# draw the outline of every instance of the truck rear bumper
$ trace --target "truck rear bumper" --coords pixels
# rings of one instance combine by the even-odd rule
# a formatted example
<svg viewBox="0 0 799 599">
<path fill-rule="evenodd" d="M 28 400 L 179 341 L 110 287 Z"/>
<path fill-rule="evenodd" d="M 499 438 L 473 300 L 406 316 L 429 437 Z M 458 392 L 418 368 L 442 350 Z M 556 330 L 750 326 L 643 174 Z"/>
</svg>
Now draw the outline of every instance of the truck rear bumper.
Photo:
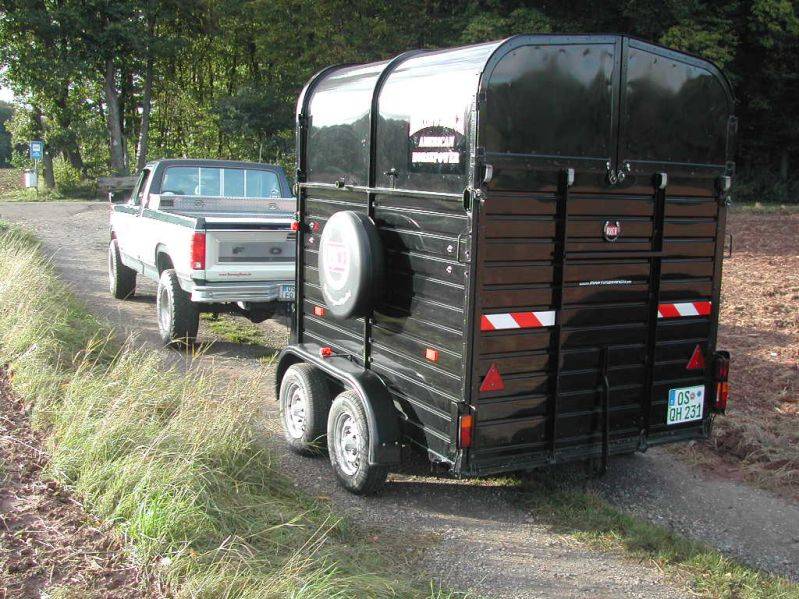
<svg viewBox="0 0 799 599">
<path fill-rule="evenodd" d="M 275 301 L 293 301 L 294 295 L 294 280 L 285 281 L 253 282 L 217 283 L 198 285 L 193 285 L 191 289 L 191 301 L 199 303 L 214 303 L 247 302 L 259 303 Z"/>
</svg>

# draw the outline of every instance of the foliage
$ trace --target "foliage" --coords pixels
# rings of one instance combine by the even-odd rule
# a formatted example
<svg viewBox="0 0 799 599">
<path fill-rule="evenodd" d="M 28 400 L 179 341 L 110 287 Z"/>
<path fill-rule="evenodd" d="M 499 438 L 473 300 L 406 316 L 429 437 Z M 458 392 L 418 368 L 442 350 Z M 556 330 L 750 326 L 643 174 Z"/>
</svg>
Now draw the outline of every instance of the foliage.
<svg viewBox="0 0 799 599">
<path fill-rule="evenodd" d="M 264 449 L 253 426 L 253 417 L 260 413 L 261 394 L 252 391 L 266 381 L 232 382 L 208 368 L 201 372 L 162 368 L 162 353 L 137 349 L 130 343 L 119 345 L 112 333 L 86 312 L 56 279 L 51 267 L 37 250 L 35 238 L 0 225 L 0 359 L 13 363 L 15 389 L 31 406 L 35 423 L 48 431 L 52 474 L 73 487 L 90 510 L 114 523 L 132 545 L 138 560 L 168 582 L 177 597 L 448 597 L 445 592 L 398 579 L 388 565 L 387 547 L 363 539 L 370 538 L 334 513 L 328 503 L 303 495 L 279 470 L 272 455 Z"/>
<path fill-rule="evenodd" d="M 152 68 L 150 155 L 232 158 L 292 163 L 293 114 L 299 90 L 312 74 L 328 64 L 380 60 L 412 48 L 443 47 L 496 39 L 523 32 L 611 32 L 626 33 L 705 56 L 723 68 L 735 86 L 740 121 L 738 163 L 745 196 L 788 201 L 799 196 L 791 175 L 799 162 L 799 121 L 792 117 L 799 109 L 799 20 L 797 0 L 733 0 L 723 3 L 706 0 L 608 0 L 600 5 L 588 0 L 560 3 L 547 0 L 399 0 L 390 3 L 367 0 L 218 0 L 214 2 L 166 0 L 121 0 L 117 2 L 65 0 L 0 0 L 0 60 L 8 66 L 4 78 L 27 103 L 43 113 L 43 135 L 56 156 L 59 152 L 88 177 L 109 169 L 109 92 L 118 92 L 122 141 L 127 169 L 141 142 L 149 64 Z"/>
<path fill-rule="evenodd" d="M 53 162 L 53 169 L 55 181 L 55 189 L 58 194 L 68 197 L 91 197 L 94 193 L 94 187 L 92 183 L 84 178 L 80 170 L 71 165 L 67 160 L 62 157 L 58 157 Z"/>
</svg>

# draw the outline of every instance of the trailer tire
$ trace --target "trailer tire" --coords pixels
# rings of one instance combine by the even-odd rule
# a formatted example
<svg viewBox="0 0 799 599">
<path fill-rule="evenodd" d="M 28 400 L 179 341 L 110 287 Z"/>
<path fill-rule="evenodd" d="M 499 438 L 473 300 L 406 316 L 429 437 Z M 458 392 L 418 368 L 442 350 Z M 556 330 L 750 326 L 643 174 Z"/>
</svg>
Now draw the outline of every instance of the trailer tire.
<svg viewBox="0 0 799 599">
<path fill-rule="evenodd" d="M 324 226 L 319 243 L 318 268 L 321 290 L 326 305 L 333 318 L 344 319 L 368 316 L 379 300 L 384 290 L 384 260 L 382 243 L 375 224 L 368 216 L 352 211 L 341 211 L 333 214 Z"/>
<path fill-rule="evenodd" d="M 329 413 L 327 427 L 328 449 L 331 465 L 340 483 L 351 493 L 359 495 L 368 495 L 377 492 L 385 483 L 388 471 L 386 466 L 369 463 L 369 447 L 370 437 L 373 433 L 369 428 L 367 417 L 360 397 L 355 392 L 347 390 L 341 393 L 334 400 Z"/>
<path fill-rule="evenodd" d="M 289 367 L 282 378 L 279 393 L 279 402 L 280 416 L 285 438 L 291 450 L 301 455 L 319 455 L 324 449 L 326 442 L 327 420 L 332 400 L 332 393 L 326 377 L 318 368 L 306 363 L 299 363 Z"/>
<path fill-rule="evenodd" d="M 165 345 L 178 347 L 189 346 L 195 342 L 199 326 L 199 310 L 192 302 L 189 295 L 180 286 L 177 275 L 174 269 L 167 269 L 162 272 L 158 285 L 156 307 L 160 337 Z"/>
<path fill-rule="evenodd" d="M 116 299 L 124 300 L 133 296 L 135 292 L 137 272 L 128 267 L 122 262 L 117 240 L 113 238 L 109 244 L 108 255 L 108 268 L 109 284 L 111 295 Z"/>
</svg>

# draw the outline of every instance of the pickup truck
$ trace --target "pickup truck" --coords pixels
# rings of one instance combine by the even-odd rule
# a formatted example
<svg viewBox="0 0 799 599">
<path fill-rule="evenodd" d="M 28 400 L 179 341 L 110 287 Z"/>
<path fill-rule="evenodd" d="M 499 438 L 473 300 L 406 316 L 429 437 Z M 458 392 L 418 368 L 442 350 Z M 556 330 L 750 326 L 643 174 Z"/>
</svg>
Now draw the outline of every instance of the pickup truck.
<svg viewBox="0 0 799 599">
<path fill-rule="evenodd" d="M 230 161 L 174 159 L 151 162 L 143 170 L 128 198 L 111 192 L 110 241 L 108 255 L 109 290 L 116 299 L 129 299 L 135 292 L 137 275 L 142 275 L 157 282 L 157 319 L 161 338 L 166 345 L 192 344 L 197 336 L 200 312 L 236 313 L 258 323 L 270 317 L 281 308 L 289 309 L 295 293 L 295 233 L 292 229 L 296 204 L 284 171 L 280 166 Z"/>
</svg>

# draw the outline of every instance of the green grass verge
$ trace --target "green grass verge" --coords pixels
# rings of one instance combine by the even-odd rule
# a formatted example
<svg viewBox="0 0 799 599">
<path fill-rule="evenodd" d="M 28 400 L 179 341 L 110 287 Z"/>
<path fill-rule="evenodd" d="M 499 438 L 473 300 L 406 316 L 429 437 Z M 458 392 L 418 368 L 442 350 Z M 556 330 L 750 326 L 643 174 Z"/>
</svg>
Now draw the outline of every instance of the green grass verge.
<svg viewBox="0 0 799 599">
<path fill-rule="evenodd" d="M 736 599 L 799 599 L 799 586 L 779 577 L 773 576 L 736 563 L 714 549 L 665 529 L 620 512 L 594 494 L 567 490 L 551 484 L 529 483 L 525 487 L 528 505 L 540 521 L 547 523 L 557 532 L 570 535 L 594 548 L 606 550 L 620 550 L 638 559 L 652 562 L 690 588 L 693 593 L 700 596 Z"/>
<path fill-rule="evenodd" d="M 262 330 L 256 325 L 248 321 L 241 317 L 236 317 L 224 314 L 216 317 L 210 314 L 202 314 L 201 318 L 206 326 L 215 334 L 227 341 L 234 343 L 248 345 L 262 345 L 266 338 Z"/>
<path fill-rule="evenodd" d="M 164 579 L 180 597 L 444 597 L 450 594 L 430 585 L 407 580 L 408 571 L 401 572 L 402 558 L 409 553 L 376 541 L 338 516 L 326 502 L 305 496 L 281 473 L 255 437 L 252 417 L 260 413 L 259 394 L 240 383 L 219 380 L 212 374 L 164 370 L 159 352 L 138 350 L 117 342 L 109 331 L 82 308 L 57 279 L 31 237 L 0 224 L 0 359 L 13 364 L 14 388 L 32 408 L 34 424 L 47 430 L 52 474 L 72 487 L 90 511 L 115 524 L 140 562 Z"/>
</svg>

